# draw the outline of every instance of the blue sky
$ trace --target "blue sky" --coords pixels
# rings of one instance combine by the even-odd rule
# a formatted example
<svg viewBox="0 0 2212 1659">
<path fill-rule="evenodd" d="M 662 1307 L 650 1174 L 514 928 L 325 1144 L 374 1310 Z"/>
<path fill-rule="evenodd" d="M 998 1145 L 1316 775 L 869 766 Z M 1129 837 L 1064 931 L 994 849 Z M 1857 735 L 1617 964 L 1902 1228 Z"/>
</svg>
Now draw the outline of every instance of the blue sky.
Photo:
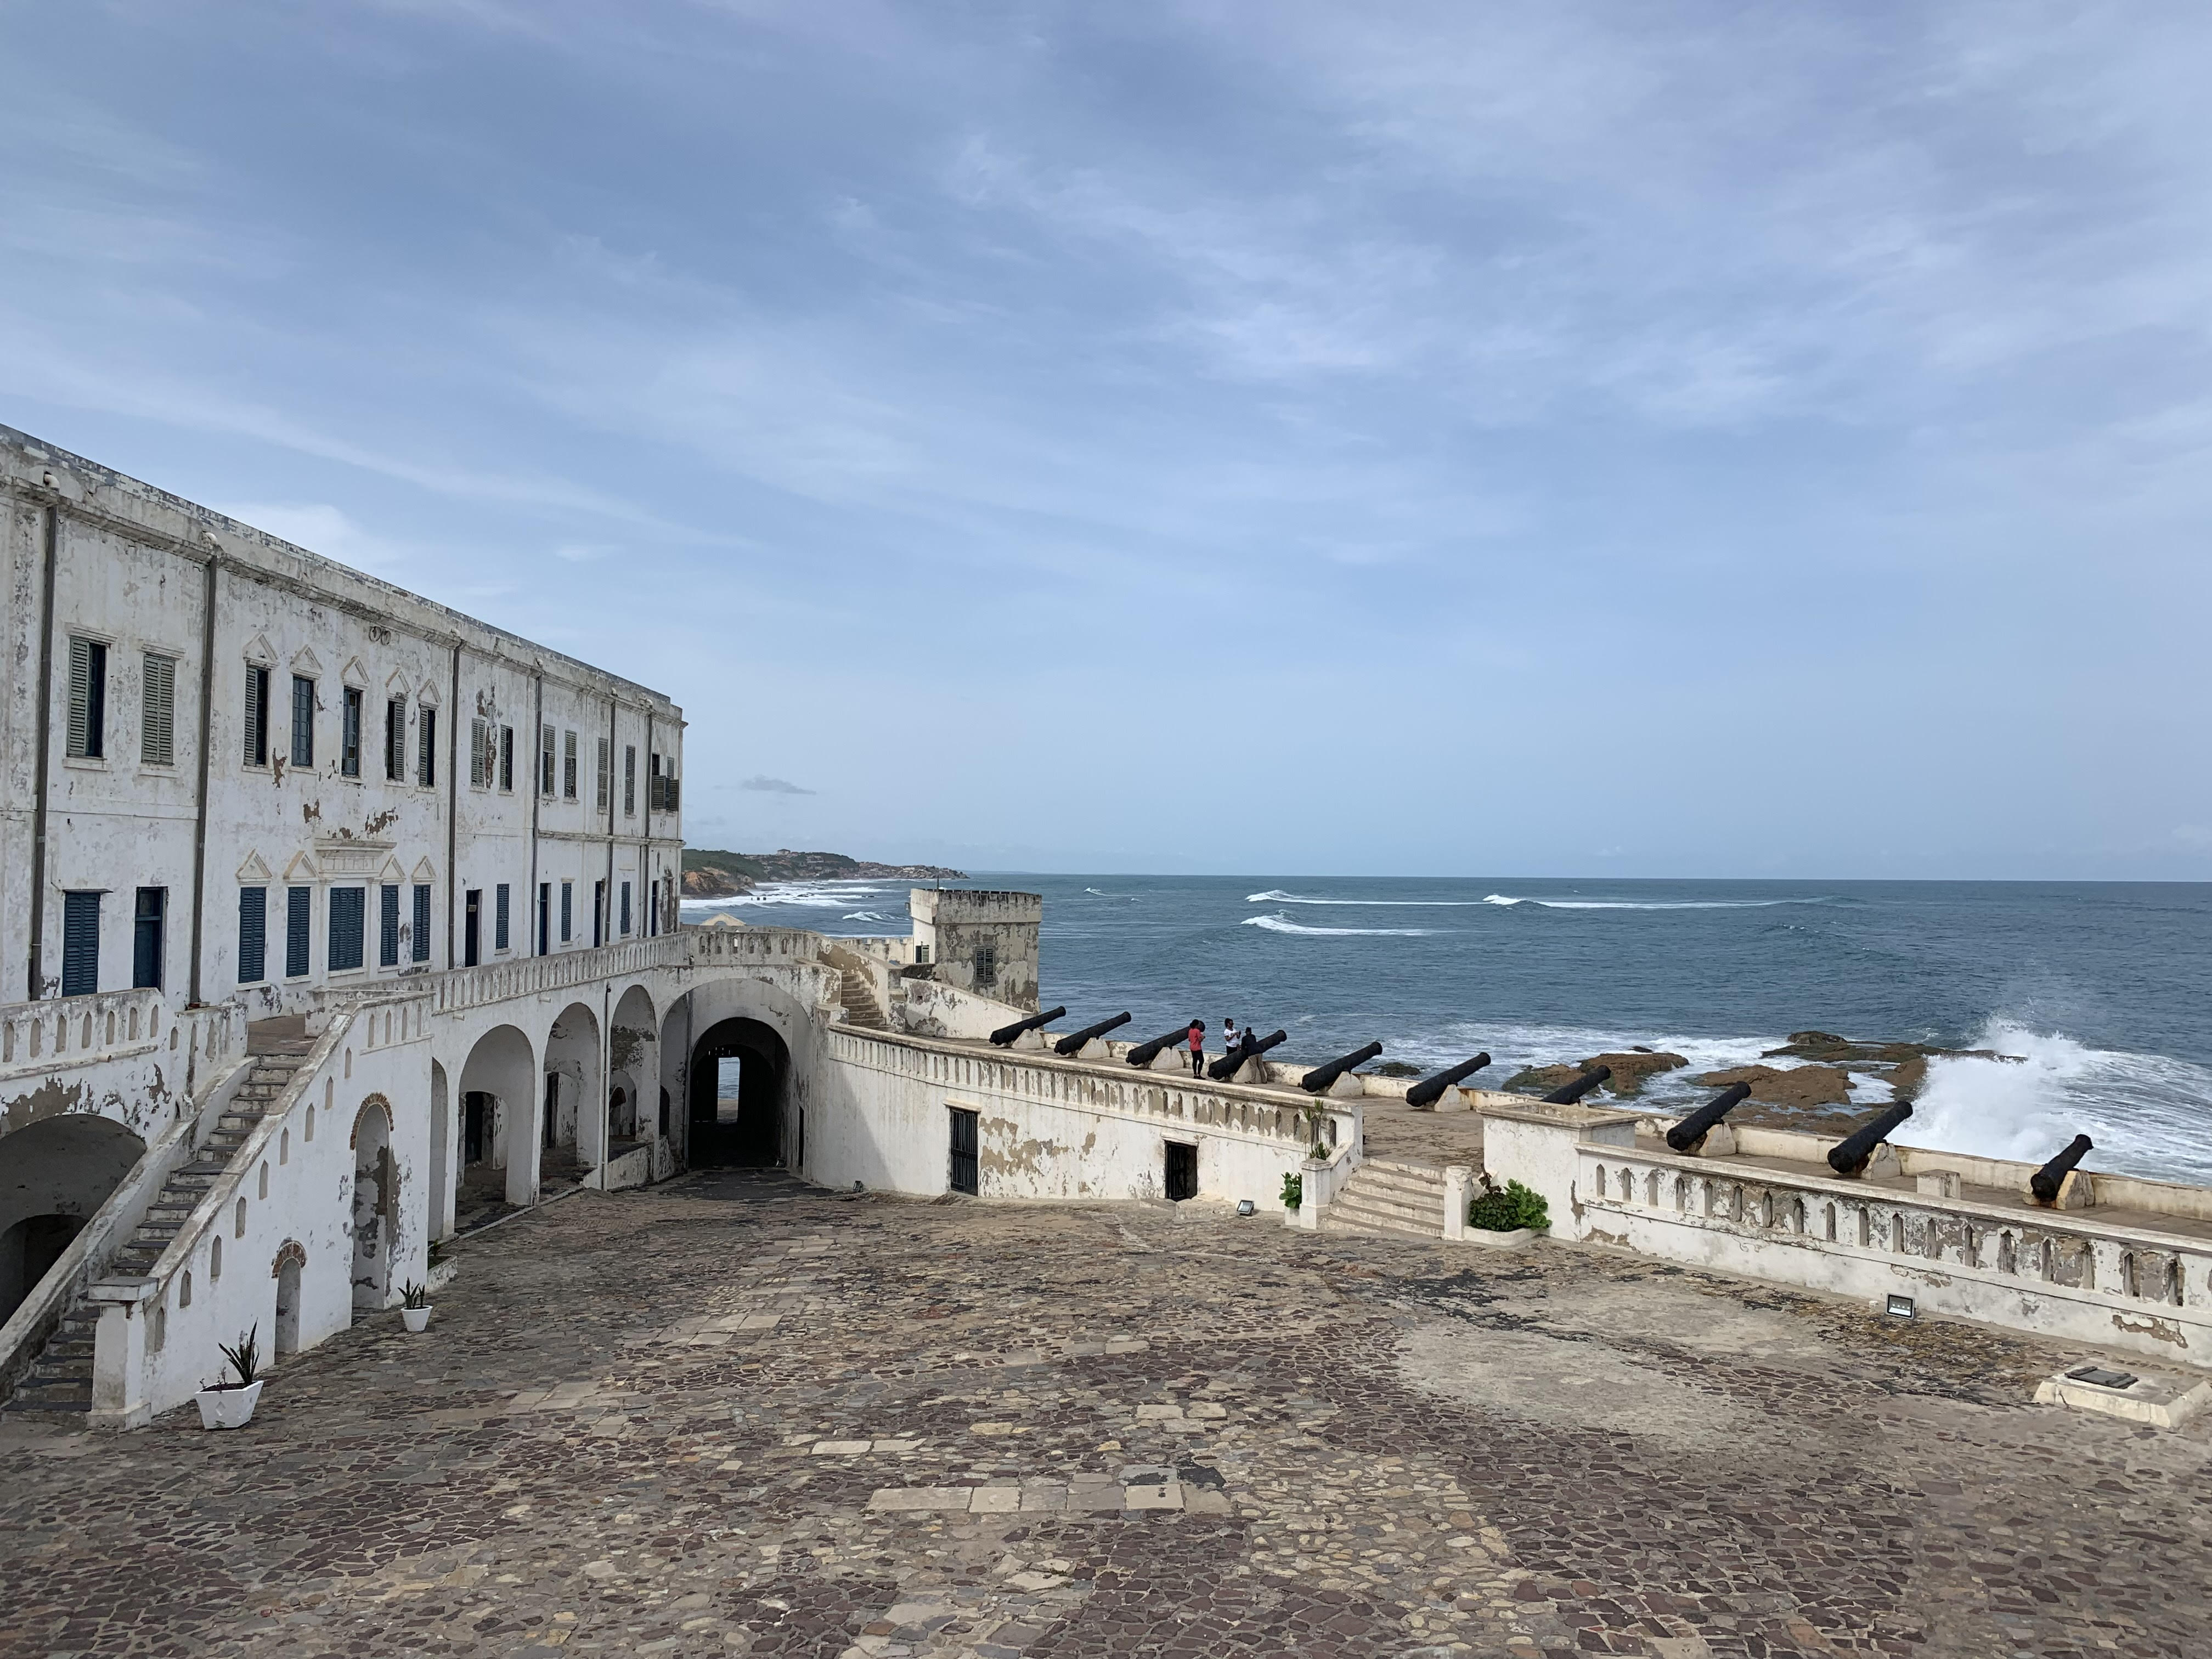
<svg viewBox="0 0 2212 1659">
<path fill-rule="evenodd" d="M 2212 14 L 2193 6 L 987 5 L 118 4 L 6 8 L 9 90 L 0 120 L 0 419 L 670 691 L 688 710 L 688 833 L 700 845 L 813 847 L 1001 868 L 1474 874 L 2212 878 L 2212 771 L 2206 761 L 2212 154 L 2203 88 Z"/>
</svg>

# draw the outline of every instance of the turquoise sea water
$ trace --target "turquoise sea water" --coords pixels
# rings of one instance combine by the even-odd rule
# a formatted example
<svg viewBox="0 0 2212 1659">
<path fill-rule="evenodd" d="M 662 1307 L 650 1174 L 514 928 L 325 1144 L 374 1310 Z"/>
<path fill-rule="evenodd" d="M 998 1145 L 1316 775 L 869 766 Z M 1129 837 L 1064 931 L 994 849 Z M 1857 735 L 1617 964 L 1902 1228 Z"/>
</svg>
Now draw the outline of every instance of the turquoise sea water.
<svg viewBox="0 0 2212 1659">
<path fill-rule="evenodd" d="M 1132 1034 L 1152 1036 L 1193 1017 L 1290 1030 L 1289 1054 L 1319 1060 L 1378 1039 L 1389 1057 L 1437 1066 L 1488 1049 L 1496 1062 L 1479 1080 L 1502 1080 L 1522 1063 L 1559 1061 L 1636 1043 L 1684 1054 L 1693 1066 L 1647 1091 L 1658 1105 L 1704 1096 L 1685 1081 L 1691 1072 L 1753 1060 L 1797 1029 L 1996 1049 L 2023 1062 L 1936 1061 L 1906 1141 L 2039 1160 L 2083 1129 L 2099 1144 L 2091 1165 L 2172 1179 L 2212 1182 L 2212 884 L 1561 880 L 1002 875 L 979 876 L 974 885 L 1017 887 L 1044 895 L 1042 984 L 1046 1003 L 1068 1006 L 1065 1029 L 1128 1009 Z M 744 920 L 857 934 L 906 930 L 906 883 L 775 887 L 736 905 L 686 905 L 692 918 L 726 907 Z M 1878 1083 L 1861 1093 L 1869 1109 L 1887 1095 Z"/>
</svg>

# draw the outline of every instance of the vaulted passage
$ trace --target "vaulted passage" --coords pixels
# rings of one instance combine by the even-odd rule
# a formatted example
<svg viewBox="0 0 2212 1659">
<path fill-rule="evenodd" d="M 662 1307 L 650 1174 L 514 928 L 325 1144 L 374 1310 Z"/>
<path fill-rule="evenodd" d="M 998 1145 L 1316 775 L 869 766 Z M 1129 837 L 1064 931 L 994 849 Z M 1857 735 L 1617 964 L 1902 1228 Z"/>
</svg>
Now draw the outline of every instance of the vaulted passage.
<svg viewBox="0 0 2212 1659">
<path fill-rule="evenodd" d="M 143 1139 L 118 1123 L 88 1113 L 42 1120 L 0 1139 L 0 1322 L 4 1320 L 33 1290 L 145 1151 Z"/>
<path fill-rule="evenodd" d="M 790 1062 L 785 1042 L 769 1025 L 748 1018 L 731 1018 L 709 1028 L 695 1044 L 690 1072 L 690 1162 L 694 1165 L 780 1166 L 786 1162 L 785 1130 Z"/>
</svg>

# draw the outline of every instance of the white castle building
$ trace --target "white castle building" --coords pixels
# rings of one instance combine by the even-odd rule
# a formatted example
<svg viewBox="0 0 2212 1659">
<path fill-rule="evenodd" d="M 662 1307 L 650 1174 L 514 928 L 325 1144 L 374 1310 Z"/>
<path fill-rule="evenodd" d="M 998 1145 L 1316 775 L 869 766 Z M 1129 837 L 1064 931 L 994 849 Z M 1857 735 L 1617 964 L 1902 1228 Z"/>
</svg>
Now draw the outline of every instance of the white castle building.
<svg viewBox="0 0 2212 1659">
<path fill-rule="evenodd" d="M 1365 1156 L 1368 1114 L 1405 1111 L 1406 1083 L 1349 1073 L 1309 1095 L 1304 1068 L 1254 1058 L 1219 1081 L 1115 1040 L 984 1042 L 1037 1008 L 1039 901 L 1027 893 L 916 891 L 911 937 L 838 940 L 792 929 L 679 925 L 684 718 L 667 698 L 0 426 L 0 573 L 7 656 L 0 679 L 0 1399 L 128 1427 L 187 1401 L 248 1329 L 282 1360 L 436 1278 L 431 1248 L 465 1218 L 538 1202 L 550 1186 L 624 1188 L 711 1163 L 780 1167 L 819 1185 L 1003 1200 L 1208 1199 L 1287 1220 L 1464 1239 L 1470 1167 Z M 1832 1179 L 1813 1137 L 1752 1132 L 1673 1152 L 1651 1119 L 1452 1088 L 1435 1109 L 1479 1114 L 1489 1175 L 1522 1179 L 1551 1201 L 1553 1233 L 1743 1274 L 2005 1323 L 2195 1363 L 2212 1347 L 2212 1194 L 2078 1174 L 2057 1206 L 2025 1200 L 2023 1168 L 1899 1148 L 1859 1179 Z"/>
</svg>

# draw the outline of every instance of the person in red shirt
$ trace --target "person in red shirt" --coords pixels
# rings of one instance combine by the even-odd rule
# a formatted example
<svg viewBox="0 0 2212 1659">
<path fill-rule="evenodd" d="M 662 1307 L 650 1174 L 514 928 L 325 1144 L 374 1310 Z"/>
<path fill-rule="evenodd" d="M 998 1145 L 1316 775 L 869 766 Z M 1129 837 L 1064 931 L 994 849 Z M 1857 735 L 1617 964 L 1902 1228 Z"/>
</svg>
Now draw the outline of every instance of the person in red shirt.
<svg viewBox="0 0 2212 1659">
<path fill-rule="evenodd" d="M 1188 1028 L 1188 1042 L 1192 1074 L 1195 1077 L 1201 1075 L 1204 1060 L 1203 1036 L 1205 1027 L 1203 1020 L 1194 1019 Z"/>
</svg>

